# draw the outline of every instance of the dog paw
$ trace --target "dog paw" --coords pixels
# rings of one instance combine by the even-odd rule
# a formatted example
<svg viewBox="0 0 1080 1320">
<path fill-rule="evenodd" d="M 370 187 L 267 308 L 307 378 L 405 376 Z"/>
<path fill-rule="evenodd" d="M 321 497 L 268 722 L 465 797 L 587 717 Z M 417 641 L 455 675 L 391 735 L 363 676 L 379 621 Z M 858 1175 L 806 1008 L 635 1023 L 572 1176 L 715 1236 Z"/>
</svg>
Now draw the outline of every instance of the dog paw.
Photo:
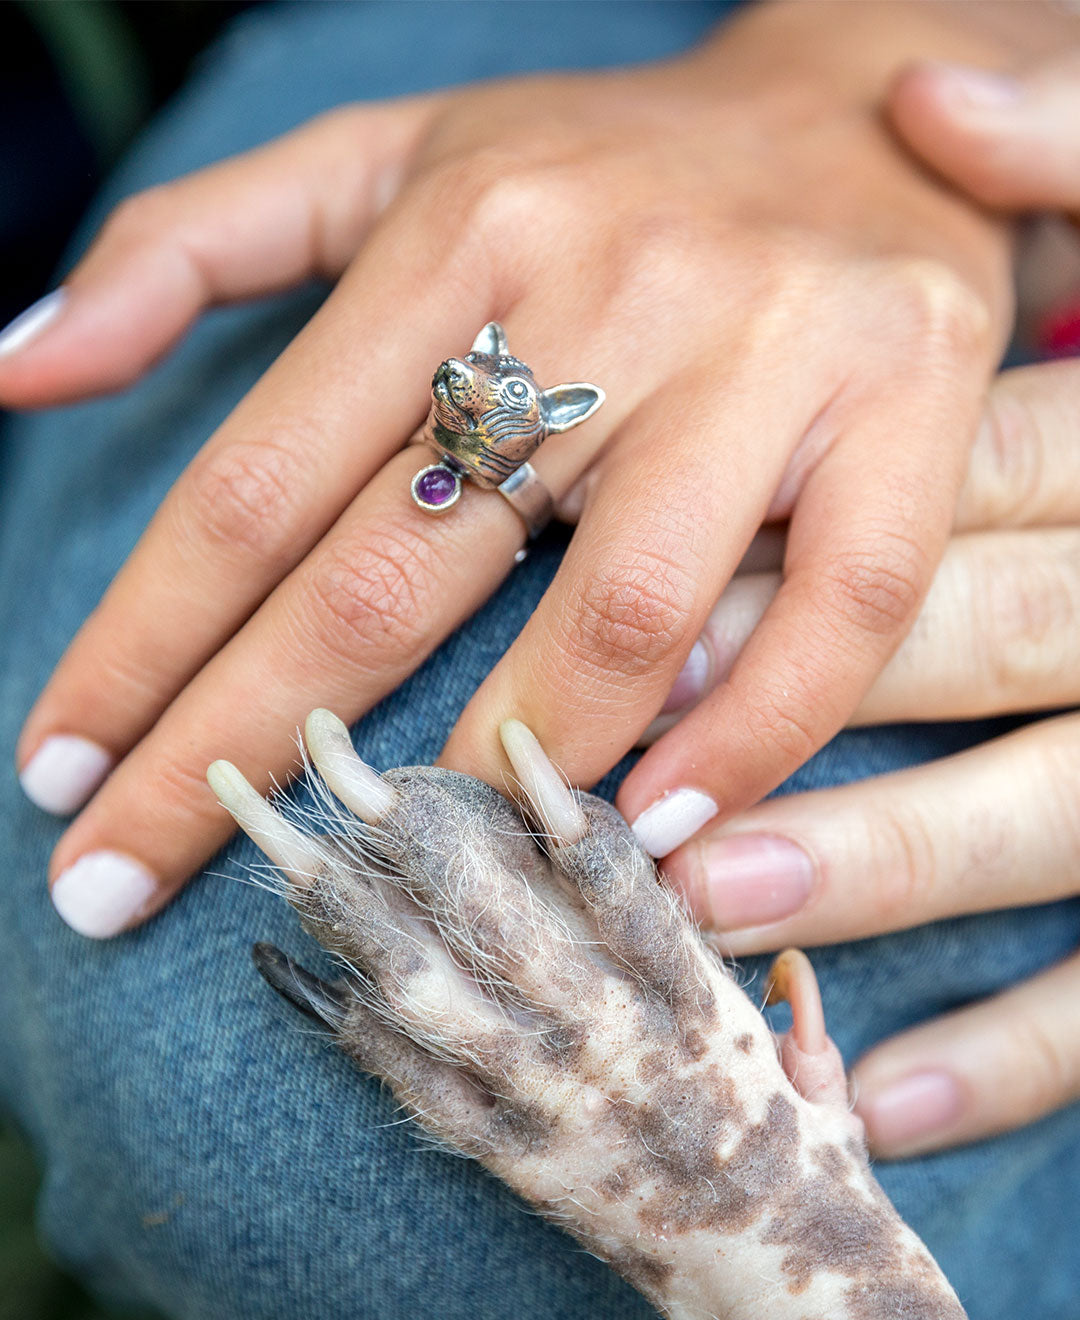
<svg viewBox="0 0 1080 1320">
<path fill-rule="evenodd" d="M 362 1069 L 381 1078 L 430 1134 L 479 1161 L 615 1268 L 672 1317 L 756 1317 L 963 1320 L 963 1310 L 924 1247 L 897 1216 L 871 1175 L 859 1126 L 848 1110 L 842 1062 L 826 1034 L 813 973 L 805 957 L 791 950 L 774 965 L 771 992 L 792 1002 L 794 1027 L 778 1046 L 762 1017 L 656 875 L 654 865 L 611 804 L 568 788 L 527 728 L 511 720 L 501 731 L 522 800 L 520 808 L 484 783 L 441 768 L 414 767 L 377 774 L 357 757 L 344 724 L 319 710 L 308 719 L 305 744 L 316 769 L 317 820 L 265 801 L 232 766 L 217 761 L 208 776 L 222 803 L 279 869 L 281 889 L 308 931 L 343 963 L 344 975 L 333 984 L 321 981 L 271 946 L 256 945 L 255 962 L 275 990 L 321 1021 Z"/>
</svg>

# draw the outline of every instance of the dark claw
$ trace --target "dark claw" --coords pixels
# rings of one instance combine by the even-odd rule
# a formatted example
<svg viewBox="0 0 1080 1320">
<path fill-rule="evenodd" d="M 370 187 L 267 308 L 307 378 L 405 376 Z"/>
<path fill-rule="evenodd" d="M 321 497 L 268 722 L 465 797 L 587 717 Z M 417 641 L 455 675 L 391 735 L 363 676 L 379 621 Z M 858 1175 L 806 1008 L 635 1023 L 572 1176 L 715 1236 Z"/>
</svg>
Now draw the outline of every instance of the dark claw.
<svg viewBox="0 0 1080 1320">
<path fill-rule="evenodd" d="M 348 998 L 340 989 L 318 978 L 271 943 L 259 942 L 252 947 L 252 955 L 257 969 L 270 986 L 297 1008 L 335 1030 L 340 1030 L 345 1022 Z"/>
</svg>

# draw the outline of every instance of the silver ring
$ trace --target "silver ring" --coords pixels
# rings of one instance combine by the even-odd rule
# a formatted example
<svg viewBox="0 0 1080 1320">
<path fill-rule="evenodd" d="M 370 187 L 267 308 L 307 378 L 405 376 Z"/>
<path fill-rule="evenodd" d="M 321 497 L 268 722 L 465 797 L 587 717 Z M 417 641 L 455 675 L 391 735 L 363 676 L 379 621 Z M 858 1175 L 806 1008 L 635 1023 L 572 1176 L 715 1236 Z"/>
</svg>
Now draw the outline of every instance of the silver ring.
<svg viewBox="0 0 1080 1320">
<path fill-rule="evenodd" d="M 442 514 L 457 504 L 464 479 L 484 489 L 497 489 L 522 517 L 531 538 L 538 535 L 553 515 L 554 503 L 551 494 L 528 460 L 549 435 L 569 430 L 589 418 L 604 402 L 604 391 L 588 382 L 567 383 L 541 391 L 530 368 L 509 353 L 504 329 L 494 321 L 483 328 L 465 359 L 449 358 L 437 368 L 432 381 L 432 402 L 428 417 L 411 440 L 427 445 L 439 458 L 415 474 L 410 488 L 414 502 L 427 513 Z"/>
</svg>

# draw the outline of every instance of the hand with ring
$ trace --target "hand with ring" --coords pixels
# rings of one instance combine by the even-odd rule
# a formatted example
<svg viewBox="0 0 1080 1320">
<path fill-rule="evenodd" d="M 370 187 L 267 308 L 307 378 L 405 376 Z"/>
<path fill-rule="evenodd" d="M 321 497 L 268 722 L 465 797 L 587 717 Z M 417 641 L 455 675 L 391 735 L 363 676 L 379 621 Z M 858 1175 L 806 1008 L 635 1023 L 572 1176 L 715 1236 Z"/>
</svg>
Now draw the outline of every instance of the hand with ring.
<svg viewBox="0 0 1080 1320">
<path fill-rule="evenodd" d="M 157 912 L 224 839 L 223 817 L 202 776 L 223 750 L 264 789 L 263 767 L 287 776 L 280 734 L 319 704 L 355 719 L 401 682 L 509 573 L 529 530 L 519 508 L 468 478 L 451 513 L 432 518 L 411 495 L 419 469 L 455 455 L 406 445 L 430 411 L 432 370 L 467 357 L 481 327 L 499 323 L 537 390 L 590 382 L 607 394 L 603 408 L 564 435 L 556 425 L 528 460 L 559 515 L 578 522 L 568 553 L 533 617 L 461 715 L 441 760 L 501 786 L 508 771 L 496 732 L 506 716 L 524 719 L 575 783 L 591 785 L 634 745 L 663 706 L 713 606 L 763 521 L 789 520 L 785 579 L 727 680 L 650 751 L 625 782 L 618 803 L 656 855 L 758 801 L 849 719 L 912 623 L 945 545 L 984 391 L 1012 319 L 1008 228 L 917 167 L 881 127 L 880 88 L 913 52 L 1001 66 L 1017 52 L 1055 47 L 1074 21 L 1045 5 L 1007 42 L 979 4 L 870 7 L 779 0 L 751 7 L 698 48 L 676 59 L 616 72 L 523 78 L 334 111 L 257 150 L 134 197 L 120 207 L 62 288 L 0 342 L 0 399 L 8 407 L 43 407 L 123 387 L 167 351 L 201 309 L 327 276 L 338 282 L 323 306 L 213 435 L 176 484 L 30 711 L 16 754 L 25 787 L 43 807 L 78 814 L 54 850 L 49 876 L 60 912 L 86 934 L 111 935 Z"/>
<path fill-rule="evenodd" d="M 862 782 L 765 802 L 669 857 L 666 871 L 722 945 L 735 956 L 860 938 L 957 915 L 1076 898 L 1080 888 L 1080 715 L 1075 708 L 936 763 Z M 952 538 L 916 624 L 851 717 L 850 724 L 960 719 L 1077 707 L 1080 691 L 1080 359 L 1006 371 L 992 388 L 959 502 Z M 1080 959 L 1080 952 L 1032 979 L 877 1045 L 854 1069 L 854 1091 L 875 1155 L 896 1158 L 974 1140 L 1028 1123 L 1080 1097 Z M 1080 52 L 1018 80 L 936 65 L 915 66 L 896 82 L 890 103 L 893 123 L 925 161 L 990 206 L 1020 211 L 1051 207 L 1080 217 Z M 780 573 L 760 571 L 742 576 L 724 593 L 702 636 L 712 681 L 720 682 L 779 588 Z"/>
</svg>

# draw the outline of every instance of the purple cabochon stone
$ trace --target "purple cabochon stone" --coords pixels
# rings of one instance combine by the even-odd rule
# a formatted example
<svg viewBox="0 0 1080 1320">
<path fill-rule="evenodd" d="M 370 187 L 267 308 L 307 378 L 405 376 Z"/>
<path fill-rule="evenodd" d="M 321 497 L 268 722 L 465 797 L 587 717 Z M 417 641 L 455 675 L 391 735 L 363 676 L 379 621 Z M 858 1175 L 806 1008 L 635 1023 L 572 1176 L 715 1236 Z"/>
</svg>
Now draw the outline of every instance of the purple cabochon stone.
<svg viewBox="0 0 1080 1320">
<path fill-rule="evenodd" d="M 437 505 L 444 504 L 453 497 L 457 488 L 457 479 L 454 474 L 445 468 L 436 466 L 423 473 L 417 481 L 416 490 L 419 497 L 428 504 Z"/>
</svg>

